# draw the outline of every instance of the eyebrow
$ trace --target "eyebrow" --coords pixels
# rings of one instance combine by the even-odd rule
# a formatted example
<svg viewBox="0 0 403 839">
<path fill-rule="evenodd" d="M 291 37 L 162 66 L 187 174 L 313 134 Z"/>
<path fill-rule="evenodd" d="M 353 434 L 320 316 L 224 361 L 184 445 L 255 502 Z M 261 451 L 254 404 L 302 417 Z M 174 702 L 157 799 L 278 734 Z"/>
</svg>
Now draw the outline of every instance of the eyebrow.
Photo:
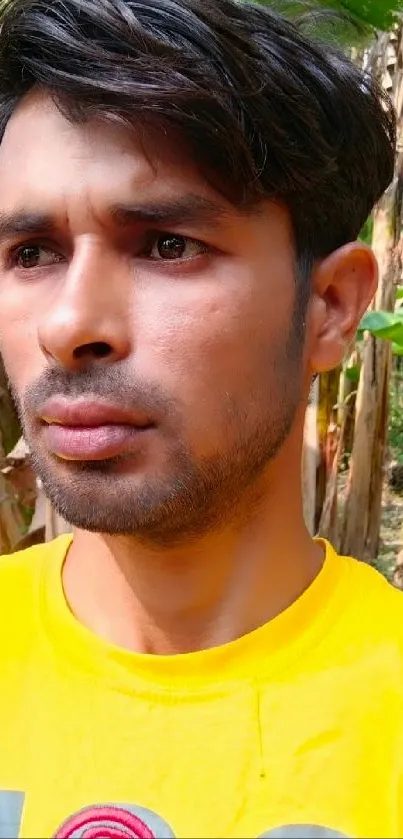
<svg viewBox="0 0 403 839">
<path fill-rule="evenodd" d="M 150 223 L 176 226 L 184 224 L 191 224 L 203 223 L 212 225 L 224 216 L 228 214 L 228 210 L 221 204 L 205 197 L 193 194 L 188 194 L 177 198 L 136 205 L 117 205 L 112 208 L 111 214 L 116 224 L 122 227 L 129 226 L 135 223 Z"/>
<path fill-rule="evenodd" d="M 165 225 L 169 226 L 190 225 L 201 223 L 212 225 L 221 218 L 228 214 L 228 210 L 221 204 L 205 197 L 192 194 L 173 199 L 169 199 L 136 205 L 118 204 L 110 208 L 110 216 L 116 225 L 123 228 L 128 227 L 136 223 Z M 57 224 L 50 214 L 23 211 L 8 214 L 0 211 L 0 244 L 9 238 L 20 235 L 26 235 L 53 234 L 57 228 Z"/>
<path fill-rule="evenodd" d="M 55 224 L 50 215 L 31 212 L 19 212 L 8 214 L 0 212 L 0 243 L 13 236 L 22 234 L 27 235 L 35 235 L 41 233 L 43 234 L 52 232 L 55 228 Z"/>
</svg>

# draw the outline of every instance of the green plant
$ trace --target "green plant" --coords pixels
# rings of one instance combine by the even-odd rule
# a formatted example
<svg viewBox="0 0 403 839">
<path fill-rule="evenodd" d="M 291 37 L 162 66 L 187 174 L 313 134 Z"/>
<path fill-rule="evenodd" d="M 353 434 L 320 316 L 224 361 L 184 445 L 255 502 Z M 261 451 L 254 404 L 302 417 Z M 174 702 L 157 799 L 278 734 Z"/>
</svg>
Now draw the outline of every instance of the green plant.
<svg viewBox="0 0 403 839">
<path fill-rule="evenodd" d="M 292 20 L 296 19 L 301 27 L 306 33 L 323 42 L 333 44 L 350 52 L 353 47 L 360 52 L 373 42 L 374 34 L 380 31 L 390 31 L 403 13 L 403 0 L 256 0 L 262 4 L 269 6 Z"/>
<path fill-rule="evenodd" d="M 386 31 L 392 28 L 399 15 L 403 13 L 403 0 L 311 0 L 307 2 L 303 0 L 259 0 L 257 1 L 276 8 L 290 16 L 300 15 L 309 10 L 332 10 L 338 12 L 341 17 L 350 18 L 350 22 L 364 28 L 368 28 L 372 33 L 373 29 Z"/>
<path fill-rule="evenodd" d="M 389 429 L 389 443 L 393 458 L 399 463 L 403 465 L 403 420 L 402 401 L 400 393 L 400 383 L 395 379 L 391 389 L 390 398 Z"/>
<path fill-rule="evenodd" d="M 372 310 L 366 312 L 361 321 L 358 333 L 358 339 L 362 338 L 364 332 L 366 331 L 378 338 L 392 341 L 393 350 L 396 355 L 403 355 L 403 308 L 397 308 L 395 312 L 390 312 L 379 310 Z"/>
<path fill-rule="evenodd" d="M 366 24 L 377 29 L 387 30 L 392 28 L 398 14 L 403 12 L 403 5 L 402 0 L 339 0 L 330 4 L 344 9 L 361 21 Z"/>
</svg>

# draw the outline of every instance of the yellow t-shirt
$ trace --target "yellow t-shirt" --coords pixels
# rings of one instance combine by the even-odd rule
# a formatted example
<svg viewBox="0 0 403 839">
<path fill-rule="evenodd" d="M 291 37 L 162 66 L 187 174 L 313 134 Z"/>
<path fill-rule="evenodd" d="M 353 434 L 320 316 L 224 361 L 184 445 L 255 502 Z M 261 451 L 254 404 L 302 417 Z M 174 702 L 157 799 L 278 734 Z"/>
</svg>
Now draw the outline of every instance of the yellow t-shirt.
<svg viewBox="0 0 403 839">
<path fill-rule="evenodd" d="M 336 555 L 328 545 L 323 571 L 296 603 L 269 624 L 228 645 L 208 651 L 169 657 L 133 654 L 107 644 L 77 622 L 65 602 L 60 574 L 70 537 L 62 537 L 55 542 L 0 560 L 0 837 L 86 837 L 92 839 L 171 837 L 255 837 L 403 837 L 403 596 L 366 565 Z"/>
</svg>

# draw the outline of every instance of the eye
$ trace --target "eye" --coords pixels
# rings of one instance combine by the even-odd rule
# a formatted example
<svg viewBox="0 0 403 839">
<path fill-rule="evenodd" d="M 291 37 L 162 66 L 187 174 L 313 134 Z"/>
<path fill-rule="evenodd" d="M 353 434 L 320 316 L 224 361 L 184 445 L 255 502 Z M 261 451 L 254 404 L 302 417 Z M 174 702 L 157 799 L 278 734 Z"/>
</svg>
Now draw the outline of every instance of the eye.
<svg viewBox="0 0 403 839">
<path fill-rule="evenodd" d="M 17 249 L 14 256 L 15 264 L 22 269 L 27 270 L 42 267 L 46 267 L 63 261 L 63 257 L 54 251 L 41 245 L 31 244 L 33 245 L 25 245 Z"/>
<path fill-rule="evenodd" d="M 192 259 L 206 252 L 207 248 L 202 243 L 188 237 L 171 234 L 160 234 L 155 240 L 149 252 L 150 258 L 158 261 Z"/>
</svg>

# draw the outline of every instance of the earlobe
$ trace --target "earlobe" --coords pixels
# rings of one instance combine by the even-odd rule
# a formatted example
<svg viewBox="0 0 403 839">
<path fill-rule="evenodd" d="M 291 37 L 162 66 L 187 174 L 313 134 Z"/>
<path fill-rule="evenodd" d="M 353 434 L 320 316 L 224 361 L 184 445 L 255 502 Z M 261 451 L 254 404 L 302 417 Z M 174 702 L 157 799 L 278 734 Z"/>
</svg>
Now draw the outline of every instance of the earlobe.
<svg viewBox="0 0 403 839">
<path fill-rule="evenodd" d="M 359 242 L 353 242 L 341 248 L 319 263 L 313 276 L 313 292 L 310 308 L 309 364 L 314 372 L 324 372 L 339 365 L 342 361 L 354 336 L 361 319 L 376 291 L 378 276 L 377 262 L 373 252 L 369 247 Z"/>
</svg>

